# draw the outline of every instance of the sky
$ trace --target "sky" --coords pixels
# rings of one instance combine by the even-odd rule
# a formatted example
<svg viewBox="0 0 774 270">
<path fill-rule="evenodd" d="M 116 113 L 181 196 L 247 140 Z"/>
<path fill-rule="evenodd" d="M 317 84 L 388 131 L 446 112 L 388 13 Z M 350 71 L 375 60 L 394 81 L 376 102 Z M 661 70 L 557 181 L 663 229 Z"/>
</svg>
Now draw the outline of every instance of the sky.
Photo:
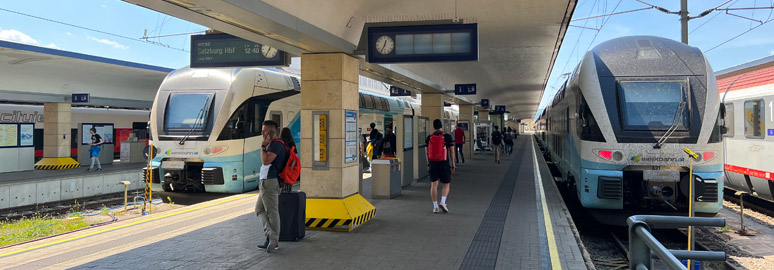
<svg viewBox="0 0 774 270">
<path fill-rule="evenodd" d="M 619 37 L 635 35 L 653 35 L 680 41 L 681 37 L 679 15 L 666 13 L 653 9 L 587 20 L 572 21 L 570 25 L 581 27 L 569 27 L 545 90 L 539 111 L 550 101 L 566 78 L 563 74 L 573 70 L 588 50 L 605 41 Z M 764 24 L 726 14 L 725 11 L 715 11 L 706 16 L 689 21 L 689 45 L 697 47 L 703 51 L 715 71 L 738 65 L 774 54 L 774 21 Z M 633 0 L 579 0 L 572 20 L 648 7 L 644 4 Z M 696 16 L 702 12 L 722 4 L 728 0 L 688 0 L 689 16 Z M 774 9 L 757 10 L 733 11 L 729 13 L 763 21 L 774 19 Z M 774 0 L 733 0 L 721 8 L 734 8 L 774 6 Z M 680 0 L 642 0 L 675 12 L 680 10 Z M 713 49 L 716 46 L 756 26 L 758 27 L 741 36 Z M 599 31 L 581 28 L 582 27 L 601 29 Z"/>
<path fill-rule="evenodd" d="M 22 1 L 0 0 L 0 40 L 6 40 L 175 69 L 189 65 L 190 35 L 185 35 L 150 39 L 154 44 L 140 40 L 147 29 L 147 36 L 153 36 L 203 31 L 207 28 L 119 0 L 28 0 Z M 567 32 L 544 93 L 540 108 L 551 99 L 565 78 L 561 74 L 572 71 L 586 52 L 597 44 L 617 37 L 635 35 L 653 35 L 680 40 L 680 24 L 678 15 L 664 13 L 651 8 L 647 10 L 572 22 Z M 715 71 L 730 67 L 774 54 L 774 21 L 763 25 L 757 22 L 727 14 L 723 11 L 716 11 L 704 17 L 689 22 L 689 44 L 704 51 Z M 573 16 L 573 20 L 588 17 L 649 7 L 635 0 L 579 0 Z M 718 6 L 728 0 L 689 0 L 689 14 L 695 16 L 705 10 Z M 774 9 L 732 11 L 733 14 L 764 21 L 774 20 Z M 774 0 L 733 0 L 722 8 L 732 8 L 774 6 Z M 642 0 L 678 12 L 680 0 Z M 753 30 L 718 47 L 714 47 L 756 26 Z M 16 13 L 22 13 L 38 17 L 34 18 Z"/>
<path fill-rule="evenodd" d="M 22 1 L 0 0 L 0 40 L 12 41 L 57 49 L 175 69 L 189 65 L 190 38 L 188 35 L 150 39 L 162 45 L 156 45 L 140 40 L 146 30 L 148 36 L 185 33 L 206 30 L 207 28 L 122 1 L 112 0 L 26 0 Z M 46 20 L 51 20 L 100 31 L 91 31 Z M 47 19 L 32 18 L 7 11 L 8 10 Z"/>
</svg>

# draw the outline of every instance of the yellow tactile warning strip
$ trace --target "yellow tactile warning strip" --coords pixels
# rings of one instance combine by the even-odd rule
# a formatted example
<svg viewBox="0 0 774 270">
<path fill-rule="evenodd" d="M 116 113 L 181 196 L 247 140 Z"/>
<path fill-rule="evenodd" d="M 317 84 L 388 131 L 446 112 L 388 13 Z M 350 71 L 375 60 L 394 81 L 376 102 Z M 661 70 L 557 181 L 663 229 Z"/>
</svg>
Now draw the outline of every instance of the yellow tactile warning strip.
<svg viewBox="0 0 774 270">
<path fill-rule="evenodd" d="M 542 211 L 545 229 L 546 229 L 546 233 L 549 250 L 551 265 L 552 269 L 556 270 L 560 270 L 562 269 L 557 246 L 556 240 L 550 215 L 542 182 L 542 178 L 540 173 L 535 150 L 534 140 L 530 140 L 530 145 L 532 149 L 533 159 L 534 163 L 534 174 L 537 179 L 540 191 L 540 198 L 542 205 Z"/>
<path fill-rule="evenodd" d="M 69 157 L 64 157 L 60 158 L 44 158 L 37 162 L 34 167 L 38 170 L 59 170 L 72 169 L 80 167 L 80 163 Z"/>
<path fill-rule="evenodd" d="M 374 217 L 375 213 L 375 207 L 359 194 L 355 194 L 342 199 L 331 199 L 307 198 L 306 219 L 305 228 L 312 230 L 350 231 L 365 223 Z"/>
<path fill-rule="evenodd" d="M 247 214 L 252 213 L 254 209 L 256 194 L 237 195 L 186 207 L 167 214 L 153 215 L 116 223 L 97 228 L 90 229 L 4 249 L 0 249 L 0 269 L 61 269 L 77 266 L 161 241 Z M 151 222 L 162 219 L 164 222 Z"/>
</svg>

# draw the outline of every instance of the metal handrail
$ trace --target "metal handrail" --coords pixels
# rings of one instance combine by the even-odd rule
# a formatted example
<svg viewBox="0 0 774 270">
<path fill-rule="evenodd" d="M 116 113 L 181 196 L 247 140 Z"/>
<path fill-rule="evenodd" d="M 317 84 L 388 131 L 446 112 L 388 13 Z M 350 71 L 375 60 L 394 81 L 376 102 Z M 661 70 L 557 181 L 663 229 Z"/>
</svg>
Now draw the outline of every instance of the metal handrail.
<svg viewBox="0 0 774 270">
<path fill-rule="evenodd" d="M 630 270 L 642 270 L 653 269 L 652 254 L 654 254 L 666 264 L 671 269 L 675 269 L 686 270 L 687 268 L 679 261 L 678 257 L 682 259 L 694 259 L 720 261 L 726 260 L 726 252 L 699 251 L 667 250 L 650 232 L 650 228 L 670 229 L 694 226 L 725 227 L 725 218 L 708 218 L 646 215 L 636 215 L 628 218 L 627 223 L 629 226 L 629 252 Z"/>
</svg>

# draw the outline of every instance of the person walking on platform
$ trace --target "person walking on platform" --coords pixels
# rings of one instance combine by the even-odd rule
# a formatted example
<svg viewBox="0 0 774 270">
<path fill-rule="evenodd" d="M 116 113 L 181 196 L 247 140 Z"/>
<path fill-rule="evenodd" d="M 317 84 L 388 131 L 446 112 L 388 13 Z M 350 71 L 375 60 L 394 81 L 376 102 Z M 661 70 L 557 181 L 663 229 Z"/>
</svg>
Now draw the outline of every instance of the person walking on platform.
<svg viewBox="0 0 774 270">
<path fill-rule="evenodd" d="M 461 128 L 462 124 L 457 124 L 457 128 L 454 130 L 455 150 L 455 162 L 458 163 L 461 158 L 463 164 L 465 161 L 462 149 L 464 144 L 466 140 L 465 135 L 465 131 Z"/>
<path fill-rule="evenodd" d="M 88 170 L 89 172 L 94 171 L 94 166 L 96 162 L 97 165 L 97 172 L 102 170 L 101 164 L 99 160 L 99 155 L 101 151 L 101 144 L 103 144 L 103 141 L 100 135 L 96 133 L 96 128 L 91 127 L 89 131 L 90 131 L 91 135 L 91 144 L 89 151 L 91 162 L 90 168 Z"/>
<path fill-rule="evenodd" d="M 383 158 L 395 158 L 396 148 L 396 137 L 391 128 L 387 126 L 386 131 L 383 139 L 381 140 L 379 149 Z"/>
<path fill-rule="evenodd" d="M 505 146 L 505 154 L 506 152 L 509 156 L 512 153 L 513 149 L 514 142 L 513 139 L 513 133 L 511 129 L 509 127 L 507 132 L 506 132 L 504 136 Z"/>
<path fill-rule="evenodd" d="M 261 160 L 262 162 L 260 182 L 259 195 L 255 208 L 255 212 L 262 224 L 267 240 L 264 245 L 259 245 L 259 248 L 265 248 L 267 253 L 279 249 L 280 220 L 279 211 L 280 179 L 279 174 L 284 168 L 287 158 L 287 151 L 280 139 L 278 135 L 278 123 L 268 120 L 263 122 L 262 131 L 263 139 L 261 149 Z"/>
<path fill-rule="evenodd" d="M 379 158 L 379 154 L 378 147 L 379 146 L 383 136 L 375 127 L 377 125 L 374 123 L 370 123 L 370 126 L 371 130 L 369 135 L 369 139 L 373 148 L 371 159 L 377 159 Z"/>
<path fill-rule="evenodd" d="M 449 212 L 446 202 L 450 189 L 451 174 L 456 168 L 455 164 L 448 161 L 454 160 L 455 152 L 453 149 L 454 145 L 454 141 L 450 135 L 443 132 L 441 119 L 434 119 L 433 124 L 435 132 L 426 138 L 427 150 L 427 155 L 429 170 L 429 176 L 431 183 L 431 189 L 430 194 L 433 201 L 433 213 L 438 213 L 442 210 L 445 214 Z M 438 193 L 438 182 L 443 183 L 441 203 L 437 201 Z"/>
<path fill-rule="evenodd" d="M 500 162 L 500 153 L 502 149 L 502 135 L 498 130 L 498 126 L 493 126 L 494 130 L 491 135 L 492 139 L 493 150 L 495 158 L 495 161 L 498 165 Z"/>
</svg>

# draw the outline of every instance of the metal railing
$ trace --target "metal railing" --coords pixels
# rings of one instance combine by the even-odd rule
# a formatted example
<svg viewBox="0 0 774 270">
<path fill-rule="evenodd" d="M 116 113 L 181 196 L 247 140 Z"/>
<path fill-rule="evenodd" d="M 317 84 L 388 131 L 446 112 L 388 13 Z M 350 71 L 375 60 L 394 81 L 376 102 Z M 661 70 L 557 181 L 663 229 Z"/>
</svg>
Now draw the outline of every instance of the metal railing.
<svg viewBox="0 0 774 270">
<path fill-rule="evenodd" d="M 627 223 L 629 226 L 629 252 L 628 256 L 630 263 L 629 270 L 642 270 L 653 269 L 652 253 L 659 258 L 671 269 L 687 270 L 679 259 L 695 260 L 726 261 L 726 252 L 701 251 L 669 250 L 662 245 L 650 232 L 651 228 L 662 229 L 673 229 L 691 226 L 725 227 L 725 219 L 719 218 L 684 217 L 674 216 L 636 215 L 628 218 Z"/>
</svg>

